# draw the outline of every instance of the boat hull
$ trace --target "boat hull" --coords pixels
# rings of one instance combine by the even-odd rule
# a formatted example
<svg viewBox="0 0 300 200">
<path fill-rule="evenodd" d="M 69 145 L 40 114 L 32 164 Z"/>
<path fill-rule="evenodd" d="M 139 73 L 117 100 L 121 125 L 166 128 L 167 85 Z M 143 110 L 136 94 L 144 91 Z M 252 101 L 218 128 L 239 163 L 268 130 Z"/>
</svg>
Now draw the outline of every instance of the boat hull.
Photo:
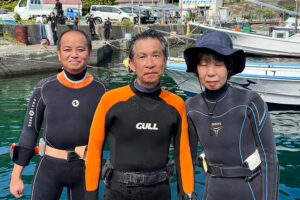
<svg viewBox="0 0 300 200">
<path fill-rule="evenodd" d="M 270 79 L 266 77 L 264 78 L 258 76 L 239 74 L 232 77 L 230 80 L 231 85 L 244 88 L 249 89 L 258 93 L 262 98 L 265 102 L 270 103 L 278 104 L 295 105 L 300 105 L 300 80 L 292 80 Z M 201 90 L 198 78 L 192 73 L 188 73 L 184 71 L 169 69 L 166 70 L 167 75 L 171 77 L 176 83 L 182 91 L 183 90 L 188 96 L 192 96 L 200 93 Z"/>
<path fill-rule="evenodd" d="M 203 32 L 216 31 L 222 32 L 228 35 L 231 39 L 233 43 L 233 47 L 237 49 L 243 49 L 246 53 L 265 56 L 281 56 L 296 57 L 300 57 L 300 39 L 296 38 L 298 36 L 294 35 L 295 39 L 286 39 L 276 38 L 248 33 L 238 32 L 231 30 L 220 28 L 211 27 L 199 24 L 193 24 L 191 25 L 198 26 Z"/>
</svg>

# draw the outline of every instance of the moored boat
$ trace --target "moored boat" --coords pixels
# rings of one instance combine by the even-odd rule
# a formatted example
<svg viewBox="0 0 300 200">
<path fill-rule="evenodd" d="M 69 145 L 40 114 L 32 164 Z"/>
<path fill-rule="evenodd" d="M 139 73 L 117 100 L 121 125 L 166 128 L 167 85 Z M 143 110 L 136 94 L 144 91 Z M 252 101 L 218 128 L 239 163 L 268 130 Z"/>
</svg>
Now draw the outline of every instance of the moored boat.
<svg viewBox="0 0 300 200">
<path fill-rule="evenodd" d="M 211 27 L 207 25 L 196 23 L 191 22 L 190 25 L 198 27 L 202 32 L 215 31 L 222 32 L 228 35 L 231 39 L 233 43 L 233 47 L 236 49 L 243 49 L 247 53 L 256 55 L 269 56 L 277 56 L 296 57 L 300 57 L 300 34 L 296 34 L 291 36 L 288 31 L 280 30 L 274 30 L 271 36 L 259 35 L 251 33 L 247 33 L 243 32 L 238 29 L 234 30 L 218 27 Z"/>
<path fill-rule="evenodd" d="M 248 63 L 247 61 L 245 70 L 241 73 L 234 76 L 229 80 L 230 84 L 234 86 L 241 87 L 252 90 L 258 93 L 263 99 L 265 101 L 269 103 L 279 104 L 294 105 L 300 105 L 300 65 L 294 64 L 283 64 L 261 63 Z M 192 96 L 201 92 L 198 79 L 193 73 L 186 72 L 186 66 L 184 59 L 176 58 L 170 58 L 168 62 L 167 67 L 166 73 L 174 80 L 181 90 L 183 90 L 188 96 Z"/>
</svg>

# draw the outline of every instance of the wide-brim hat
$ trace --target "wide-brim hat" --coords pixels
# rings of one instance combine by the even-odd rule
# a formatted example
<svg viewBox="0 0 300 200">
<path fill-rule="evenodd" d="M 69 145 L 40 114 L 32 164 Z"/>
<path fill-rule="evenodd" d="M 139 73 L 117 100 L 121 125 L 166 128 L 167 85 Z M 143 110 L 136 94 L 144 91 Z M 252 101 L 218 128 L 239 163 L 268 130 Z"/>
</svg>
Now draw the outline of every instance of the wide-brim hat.
<svg viewBox="0 0 300 200">
<path fill-rule="evenodd" d="M 201 52 L 205 53 L 207 50 L 211 50 L 215 52 L 224 56 L 231 56 L 233 59 L 233 66 L 231 66 L 231 75 L 238 74 L 236 73 L 241 73 L 244 69 L 246 60 L 244 51 L 242 50 L 237 49 L 233 49 L 233 46 L 232 41 L 229 36 L 224 33 L 215 31 L 213 32 L 209 32 L 205 33 L 200 37 L 197 39 L 195 47 L 191 47 L 186 49 L 184 52 L 184 57 L 186 62 L 187 68 L 186 72 L 195 72 L 195 68 L 197 67 L 199 61 L 197 59 L 197 55 L 200 51 Z M 225 66 L 228 67 L 230 66 Z"/>
</svg>

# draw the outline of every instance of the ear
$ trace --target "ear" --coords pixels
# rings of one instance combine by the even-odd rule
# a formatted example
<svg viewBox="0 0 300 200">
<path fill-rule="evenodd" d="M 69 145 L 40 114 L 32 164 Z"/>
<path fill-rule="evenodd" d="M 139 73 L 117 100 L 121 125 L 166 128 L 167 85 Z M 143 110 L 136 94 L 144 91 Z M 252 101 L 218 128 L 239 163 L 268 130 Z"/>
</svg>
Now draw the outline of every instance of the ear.
<svg viewBox="0 0 300 200">
<path fill-rule="evenodd" d="M 59 49 L 58 48 L 57 53 L 59 61 L 61 61 L 61 53 Z"/>
<path fill-rule="evenodd" d="M 92 52 L 93 54 L 92 49 L 89 53 L 87 61 L 89 62 L 91 60 L 92 54 Z"/>
<path fill-rule="evenodd" d="M 167 55 L 164 59 L 164 70 L 166 70 L 167 66 L 168 57 Z"/>
<path fill-rule="evenodd" d="M 136 72 L 135 65 L 132 59 L 129 60 L 130 69 L 135 73 Z"/>
</svg>

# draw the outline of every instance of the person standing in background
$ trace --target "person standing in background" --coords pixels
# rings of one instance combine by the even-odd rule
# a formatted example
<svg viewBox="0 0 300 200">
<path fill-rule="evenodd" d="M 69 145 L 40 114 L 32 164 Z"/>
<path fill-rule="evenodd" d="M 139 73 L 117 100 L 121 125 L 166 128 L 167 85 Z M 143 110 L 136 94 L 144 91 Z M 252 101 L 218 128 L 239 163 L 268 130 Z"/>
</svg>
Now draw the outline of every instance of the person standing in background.
<svg viewBox="0 0 300 200">
<path fill-rule="evenodd" d="M 57 17 L 59 22 L 61 23 L 59 24 L 64 24 L 64 18 L 63 14 L 62 3 L 59 2 L 59 0 L 56 0 L 56 3 L 54 9 L 56 9 L 57 13 Z"/>
<path fill-rule="evenodd" d="M 89 23 L 90 32 L 92 39 L 94 38 L 96 34 L 95 29 L 96 22 L 95 21 L 94 16 L 95 15 L 91 14 L 87 21 L 88 25 Z"/>
<path fill-rule="evenodd" d="M 104 24 L 104 29 L 103 27 L 105 39 L 107 41 L 111 40 L 110 39 L 110 33 L 112 30 L 112 26 L 110 20 L 110 18 L 108 17 Z"/>
<path fill-rule="evenodd" d="M 56 45 L 57 39 L 58 41 L 57 34 L 57 17 L 56 17 L 54 12 L 51 12 L 50 17 L 49 16 L 48 21 L 52 22 L 51 23 L 51 27 L 53 38 L 54 45 Z"/>
<path fill-rule="evenodd" d="M 78 28 L 79 18 L 77 17 L 75 17 L 73 24 L 73 30 L 78 30 Z"/>
</svg>

